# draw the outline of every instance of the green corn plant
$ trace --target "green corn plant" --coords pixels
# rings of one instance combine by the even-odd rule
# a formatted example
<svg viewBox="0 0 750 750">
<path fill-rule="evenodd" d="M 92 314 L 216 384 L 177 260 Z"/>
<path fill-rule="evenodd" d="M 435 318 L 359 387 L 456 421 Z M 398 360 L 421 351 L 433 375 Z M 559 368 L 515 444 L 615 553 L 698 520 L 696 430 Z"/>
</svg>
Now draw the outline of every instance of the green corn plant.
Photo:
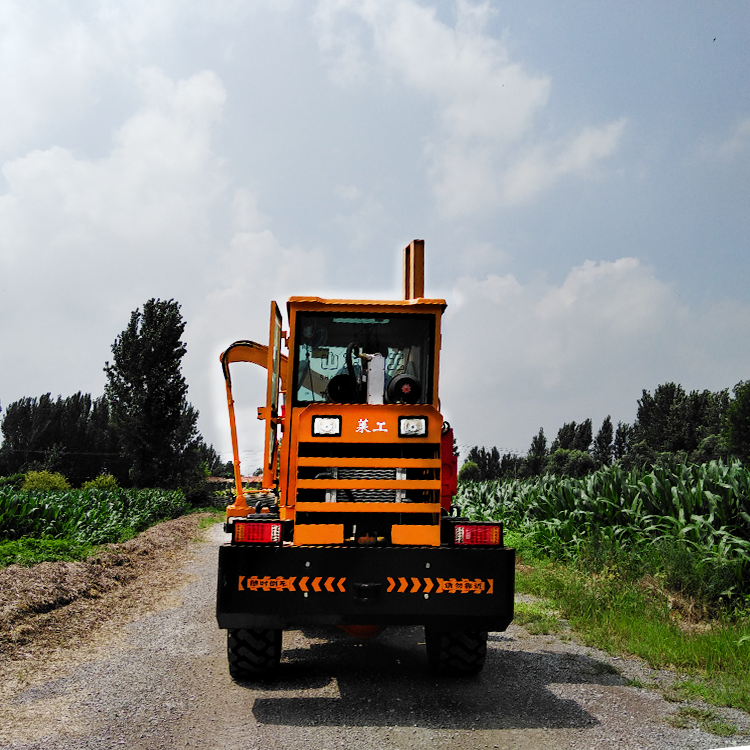
<svg viewBox="0 0 750 750">
<path fill-rule="evenodd" d="M 665 556 L 677 554 L 671 550 L 687 549 L 695 567 L 704 566 L 704 574 L 710 578 L 711 565 L 719 572 L 732 571 L 739 588 L 750 594 L 750 472 L 739 462 L 713 461 L 703 465 L 676 464 L 654 468 L 648 471 L 624 470 L 618 465 L 604 468 L 580 479 L 545 476 L 524 480 L 510 480 L 460 485 L 456 501 L 460 514 L 478 520 L 500 520 L 509 529 L 522 533 L 539 552 L 560 559 L 575 560 L 593 548 L 608 550 L 613 555 L 624 549 L 646 557 L 658 550 Z"/>
<path fill-rule="evenodd" d="M 97 489 L 54 491 L 21 491 L 0 486 L 0 540 L 11 540 L 27 537 L 65 539 L 97 544 L 119 540 L 124 530 L 138 532 L 160 520 L 177 517 L 188 510 L 182 491 L 150 490 L 101 490 Z"/>
</svg>

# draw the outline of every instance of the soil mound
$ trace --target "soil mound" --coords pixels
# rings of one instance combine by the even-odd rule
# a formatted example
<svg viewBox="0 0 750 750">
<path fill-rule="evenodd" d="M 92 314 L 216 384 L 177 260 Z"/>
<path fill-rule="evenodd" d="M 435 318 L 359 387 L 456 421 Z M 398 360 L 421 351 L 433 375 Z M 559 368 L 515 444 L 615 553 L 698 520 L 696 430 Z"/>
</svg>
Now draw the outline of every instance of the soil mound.
<svg viewBox="0 0 750 750">
<path fill-rule="evenodd" d="M 201 520 L 210 514 L 199 513 L 160 523 L 125 543 L 105 545 L 95 556 L 79 562 L 47 562 L 28 567 L 13 565 L 0 570 L 0 656 L 8 658 L 43 647 L 47 649 L 72 644 L 107 619 L 116 601 L 128 600 L 128 605 L 140 610 L 147 609 L 153 600 L 154 584 L 160 589 L 169 584 L 168 577 L 174 557 L 179 554 L 197 537 Z M 142 586 L 146 578 L 149 585 L 147 589 Z"/>
</svg>

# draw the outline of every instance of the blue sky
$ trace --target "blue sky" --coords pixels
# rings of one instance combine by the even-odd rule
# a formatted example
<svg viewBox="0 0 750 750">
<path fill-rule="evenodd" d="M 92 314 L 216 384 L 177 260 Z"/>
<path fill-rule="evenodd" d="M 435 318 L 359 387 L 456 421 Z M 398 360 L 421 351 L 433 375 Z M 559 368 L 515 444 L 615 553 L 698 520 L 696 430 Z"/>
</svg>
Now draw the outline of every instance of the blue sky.
<svg viewBox="0 0 750 750">
<path fill-rule="evenodd" d="M 185 372 L 204 436 L 224 453 L 229 449 L 218 353 L 235 339 L 267 337 L 268 303 L 295 294 L 398 296 L 400 249 L 416 236 L 426 240 L 428 294 L 449 300 L 444 331 L 442 403 L 460 442 L 523 451 L 541 425 L 551 438 L 564 420 L 633 420 L 640 391 L 673 379 L 689 389 L 720 389 L 750 377 L 750 246 L 750 6 L 744 3 L 422 2 L 415 0 L 221 0 L 211 4 L 170 0 L 4 3 L 0 15 L 0 406 L 23 396 L 103 391 L 103 364 L 132 310 L 151 297 L 177 298 L 187 321 Z M 261 432 L 251 415 L 263 396 L 263 373 L 243 375 L 245 469 L 255 468 Z"/>
</svg>

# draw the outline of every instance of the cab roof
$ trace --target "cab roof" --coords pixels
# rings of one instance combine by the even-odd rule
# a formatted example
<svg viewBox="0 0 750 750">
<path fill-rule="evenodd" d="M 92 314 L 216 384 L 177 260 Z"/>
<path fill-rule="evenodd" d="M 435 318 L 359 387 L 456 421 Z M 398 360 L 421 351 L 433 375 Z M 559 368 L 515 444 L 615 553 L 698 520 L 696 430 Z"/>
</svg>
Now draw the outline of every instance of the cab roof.
<svg viewBox="0 0 750 750">
<path fill-rule="evenodd" d="M 446 300 L 440 299 L 419 298 L 402 300 L 367 300 L 345 299 L 327 299 L 309 296 L 291 296 L 288 301 L 287 308 L 290 313 L 292 307 L 313 310 L 331 307 L 341 308 L 352 307 L 365 307 L 389 309 L 400 308 L 406 313 L 406 308 L 439 308 L 442 313 L 447 306 Z"/>
</svg>

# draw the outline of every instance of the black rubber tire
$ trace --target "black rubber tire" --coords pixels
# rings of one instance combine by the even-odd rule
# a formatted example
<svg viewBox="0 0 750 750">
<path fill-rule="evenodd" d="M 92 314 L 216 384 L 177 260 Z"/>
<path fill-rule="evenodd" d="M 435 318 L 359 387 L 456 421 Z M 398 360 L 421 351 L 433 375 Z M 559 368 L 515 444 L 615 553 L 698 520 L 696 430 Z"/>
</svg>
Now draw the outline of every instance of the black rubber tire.
<svg viewBox="0 0 750 750">
<path fill-rule="evenodd" d="M 484 666 L 487 648 L 487 631 L 448 631 L 425 627 L 425 640 L 429 665 L 431 669 L 439 674 L 457 676 L 470 676 L 479 673 Z"/>
<path fill-rule="evenodd" d="M 227 647 L 229 671 L 231 676 L 235 679 L 242 680 L 255 678 L 270 675 L 278 666 L 280 660 L 282 648 L 282 630 L 262 630 L 236 629 L 227 631 Z"/>
</svg>

